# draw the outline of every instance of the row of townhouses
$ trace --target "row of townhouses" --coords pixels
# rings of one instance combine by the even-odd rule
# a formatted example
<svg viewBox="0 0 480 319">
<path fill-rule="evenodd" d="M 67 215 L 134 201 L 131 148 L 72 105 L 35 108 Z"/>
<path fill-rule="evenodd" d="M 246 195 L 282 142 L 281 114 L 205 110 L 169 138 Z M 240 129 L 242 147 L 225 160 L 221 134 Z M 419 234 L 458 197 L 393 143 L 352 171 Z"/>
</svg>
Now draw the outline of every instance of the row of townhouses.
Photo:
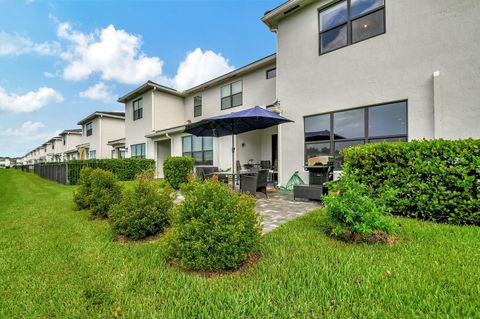
<svg viewBox="0 0 480 319">
<path fill-rule="evenodd" d="M 279 113 L 295 122 L 235 136 L 236 158 L 240 162 L 268 160 L 278 165 L 280 183 L 285 183 L 296 170 L 308 180 L 305 168 L 310 158 L 322 155 L 338 156 L 345 147 L 367 143 L 442 138 L 447 139 L 480 138 L 480 43 L 477 39 L 477 27 L 480 21 L 480 2 L 476 0 L 342 0 L 290 0 L 264 14 L 262 21 L 277 37 L 276 53 L 185 91 L 179 91 L 149 81 L 118 99 L 125 105 L 125 113 L 97 112 L 80 121 L 81 129 L 67 130 L 28 154 L 24 160 L 28 162 L 88 158 L 138 157 L 155 159 L 161 178 L 163 160 L 168 156 L 193 156 L 198 165 L 214 165 L 224 169 L 231 166 L 231 138 L 194 137 L 184 133 L 185 125 L 213 116 L 257 106 L 261 106 Z"/>
</svg>

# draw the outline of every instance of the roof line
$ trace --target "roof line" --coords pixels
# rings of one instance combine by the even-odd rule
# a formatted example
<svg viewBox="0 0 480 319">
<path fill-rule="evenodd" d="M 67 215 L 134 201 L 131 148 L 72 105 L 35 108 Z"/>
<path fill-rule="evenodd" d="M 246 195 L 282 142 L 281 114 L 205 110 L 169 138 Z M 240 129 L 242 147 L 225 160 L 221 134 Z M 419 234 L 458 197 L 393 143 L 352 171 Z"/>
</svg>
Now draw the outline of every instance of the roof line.
<svg viewBox="0 0 480 319">
<path fill-rule="evenodd" d="M 134 98 L 141 92 L 145 90 L 149 87 L 154 87 L 163 91 L 167 93 L 173 94 L 180 97 L 184 97 L 191 93 L 196 91 L 201 88 L 205 86 L 209 86 L 226 78 L 234 75 L 240 73 L 246 69 L 254 65 L 271 59 L 277 55 L 274 53 L 269 55 L 262 58 L 256 60 L 236 69 L 212 79 L 197 85 L 191 88 L 181 91 L 176 90 L 172 88 L 158 84 L 150 80 L 140 86 L 132 91 L 120 97 L 117 102 L 123 103 Z"/>
</svg>

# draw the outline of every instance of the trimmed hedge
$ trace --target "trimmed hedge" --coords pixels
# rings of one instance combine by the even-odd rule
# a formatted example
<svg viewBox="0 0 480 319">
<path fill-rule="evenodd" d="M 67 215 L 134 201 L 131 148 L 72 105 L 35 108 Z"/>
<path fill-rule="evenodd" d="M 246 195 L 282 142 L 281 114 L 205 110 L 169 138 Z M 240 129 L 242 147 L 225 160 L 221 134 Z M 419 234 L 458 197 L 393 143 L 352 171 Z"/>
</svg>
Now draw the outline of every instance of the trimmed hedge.
<svg viewBox="0 0 480 319">
<path fill-rule="evenodd" d="M 152 159 L 128 158 L 124 158 L 122 159 L 102 159 L 80 160 L 72 160 L 67 162 L 68 166 L 68 176 L 69 184 L 76 185 L 80 176 L 80 170 L 84 167 L 100 168 L 107 171 L 110 171 L 115 174 L 118 179 L 122 181 L 134 180 L 136 176 L 148 170 L 155 170 L 155 161 Z"/>
<path fill-rule="evenodd" d="M 370 144 L 344 149 L 343 154 L 345 163 L 344 170 L 346 174 L 352 174 L 356 180 L 366 185 L 373 196 L 380 198 L 386 193 L 394 191 L 397 195 L 386 202 L 390 212 L 397 215 L 445 223 L 480 225 L 480 140 L 467 139 L 454 141 L 440 140 L 429 140 L 400 143 L 390 143 Z"/>
<path fill-rule="evenodd" d="M 190 177 L 192 176 L 195 163 L 194 159 L 190 157 L 167 157 L 163 164 L 164 177 L 174 189 L 179 189 L 181 184 L 187 183 Z"/>
</svg>

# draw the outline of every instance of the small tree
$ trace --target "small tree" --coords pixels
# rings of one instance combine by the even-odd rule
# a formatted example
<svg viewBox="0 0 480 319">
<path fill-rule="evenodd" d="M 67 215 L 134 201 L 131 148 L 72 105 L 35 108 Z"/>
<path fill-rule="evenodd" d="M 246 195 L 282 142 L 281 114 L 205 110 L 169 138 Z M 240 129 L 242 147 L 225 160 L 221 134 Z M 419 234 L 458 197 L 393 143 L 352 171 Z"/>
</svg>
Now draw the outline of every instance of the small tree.
<svg viewBox="0 0 480 319">
<path fill-rule="evenodd" d="M 193 169 L 195 164 L 195 160 L 190 157 L 167 157 L 163 164 L 164 176 L 168 183 L 175 189 L 179 189 L 181 184 L 188 182 L 190 177 L 193 175 Z"/>
</svg>

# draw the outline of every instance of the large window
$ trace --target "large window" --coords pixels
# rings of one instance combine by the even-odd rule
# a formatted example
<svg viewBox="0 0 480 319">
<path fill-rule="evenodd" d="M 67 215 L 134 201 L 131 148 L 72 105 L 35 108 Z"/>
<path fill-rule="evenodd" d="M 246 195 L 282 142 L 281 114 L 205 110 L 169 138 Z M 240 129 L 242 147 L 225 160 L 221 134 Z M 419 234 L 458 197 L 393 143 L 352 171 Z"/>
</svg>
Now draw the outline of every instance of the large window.
<svg viewBox="0 0 480 319">
<path fill-rule="evenodd" d="M 347 147 L 367 143 L 372 143 L 386 141 L 407 141 L 407 101 L 401 101 L 385 104 L 365 107 L 349 110 L 305 117 L 304 120 L 305 144 L 305 162 L 307 163 L 309 159 L 319 156 L 340 156 L 343 149 Z"/>
<path fill-rule="evenodd" d="M 145 144 L 146 143 L 141 143 L 143 144 L 139 144 L 131 145 L 131 158 L 144 158 L 146 157 Z"/>
<path fill-rule="evenodd" d="M 202 96 L 195 96 L 194 99 L 194 117 L 197 117 L 202 115 Z"/>
<path fill-rule="evenodd" d="M 195 158 L 196 165 L 213 165 L 213 138 L 211 137 L 183 136 L 182 141 L 183 156 L 187 156 Z"/>
<path fill-rule="evenodd" d="M 96 159 L 96 150 L 91 150 L 90 149 L 88 158 L 91 159 Z"/>
<path fill-rule="evenodd" d="M 85 126 L 86 134 L 86 136 L 91 136 L 93 132 L 92 126 L 92 122 L 91 122 L 89 124 L 88 122 Z"/>
<path fill-rule="evenodd" d="M 222 110 L 242 105 L 243 101 L 243 84 L 241 80 L 221 87 L 221 108 Z"/>
<path fill-rule="evenodd" d="M 133 101 L 133 121 L 143 118 L 143 98 L 140 98 L 140 99 Z"/>
<path fill-rule="evenodd" d="M 343 0 L 319 12 L 320 44 L 320 55 L 346 46 L 378 35 L 385 33 L 385 0 Z"/>
</svg>

